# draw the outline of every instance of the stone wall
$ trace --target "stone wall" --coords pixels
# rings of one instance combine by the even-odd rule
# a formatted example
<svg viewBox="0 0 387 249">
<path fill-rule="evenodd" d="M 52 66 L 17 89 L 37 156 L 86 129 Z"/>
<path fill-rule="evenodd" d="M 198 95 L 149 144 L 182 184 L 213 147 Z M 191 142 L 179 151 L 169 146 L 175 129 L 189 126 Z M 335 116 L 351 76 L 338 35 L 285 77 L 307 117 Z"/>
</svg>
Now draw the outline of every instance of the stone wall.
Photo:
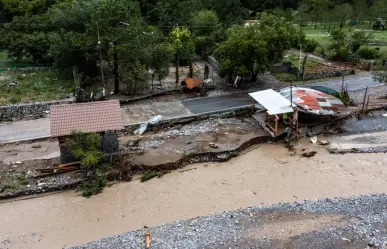
<svg viewBox="0 0 387 249">
<path fill-rule="evenodd" d="M 67 99 L 65 100 L 51 101 L 34 103 L 0 106 L 0 123 L 5 122 L 18 121 L 28 119 L 35 119 L 45 117 L 49 114 L 50 108 L 51 105 L 66 104 L 74 103 L 74 99 Z"/>
<path fill-rule="evenodd" d="M 350 75 L 355 74 L 355 70 L 353 69 L 347 69 L 343 70 L 334 70 L 324 71 L 312 73 L 305 73 L 304 78 L 304 80 L 310 80 L 327 78 L 332 77 L 339 77 L 343 75 L 343 73 L 346 75 Z"/>
</svg>

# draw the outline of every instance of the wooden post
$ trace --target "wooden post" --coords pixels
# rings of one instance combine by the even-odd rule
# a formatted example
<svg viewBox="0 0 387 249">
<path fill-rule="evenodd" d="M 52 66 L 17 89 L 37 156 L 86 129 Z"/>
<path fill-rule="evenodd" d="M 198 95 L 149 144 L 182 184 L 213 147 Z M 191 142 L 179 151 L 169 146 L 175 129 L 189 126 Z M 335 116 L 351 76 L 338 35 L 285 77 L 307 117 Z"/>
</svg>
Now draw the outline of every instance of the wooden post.
<svg viewBox="0 0 387 249">
<path fill-rule="evenodd" d="M 150 236 L 150 232 L 146 232 L 146 241 L 145 239 L 146 244 L 146 248 L 150 248 L 151 243 Z"/>
<path fill-rule="evenodd" d="M 365 111 L 369 110 L 368 109 L 369 101 L 370 95 L 369 97 L 368 95 L 367 100 Z"/>
<path fill-rule="evenodd" d="M 365 110 L 366 96 L 367 98 L 368 87 L 367 87 L 365 92 L 364 97 L 362 108 L 362 114 L 364 115 Z"/>
<path fill-rule="evenodd" d="M 278 119 L 276 116 L 275 123 L 275 136 L 279 135 L 278 134 Z"/>
</svg>

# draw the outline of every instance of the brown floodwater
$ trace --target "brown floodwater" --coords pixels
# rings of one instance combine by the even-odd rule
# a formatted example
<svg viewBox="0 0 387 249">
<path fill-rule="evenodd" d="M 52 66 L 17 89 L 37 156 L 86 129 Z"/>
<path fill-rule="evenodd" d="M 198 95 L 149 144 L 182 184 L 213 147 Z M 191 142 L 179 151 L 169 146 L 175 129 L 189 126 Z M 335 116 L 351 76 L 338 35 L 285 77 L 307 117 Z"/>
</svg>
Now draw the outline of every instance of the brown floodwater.
<svg viewBox="0 0 387 249">
<path fill-rule="evenodd" d="M 138 180 L 116 184 L 106 189 L 100 194 L 89 199 L 81 198 L 74 190 L 32 199 L 0 203 L 0 248 L 60 248 L 79 244 L 141 228 L 145 226 L 154 226 L 182 219 L 187 219 L 216 212 L 250 206 L 317 198 L 355 195 L 387 192 L 387 157 L 383 154 L 357 154 L 335 155 L 328 154 L 325 149 L 317 145 L 307 145 L 311 147 L 316 147 L 317 155 L 311 158 L 302 158 L 298 155 L 292 157 L 283 146 L 265 144 L 225 163 L 207 163 L 190 165 L 184 169 L 194 169 L 183 172 L 175 171 L 162 177 L 141 184 Z"/>
</svg>

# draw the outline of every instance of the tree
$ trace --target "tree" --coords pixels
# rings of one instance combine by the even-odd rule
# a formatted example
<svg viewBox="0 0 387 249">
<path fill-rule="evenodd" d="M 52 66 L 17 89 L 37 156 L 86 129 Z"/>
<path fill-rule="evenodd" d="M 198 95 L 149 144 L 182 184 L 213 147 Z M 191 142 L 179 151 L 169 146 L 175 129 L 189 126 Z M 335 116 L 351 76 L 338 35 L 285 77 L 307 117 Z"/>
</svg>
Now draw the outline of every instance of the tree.
<svg viewBox="0 0 387 249">
<path fill-rule="evenodd" d="M 152 84 L 152 88 L 153 86 L 153 81 L 156 76 L 156 74 L 161 86 L 161 80 L 165 78 L 169 73 L 169 63 L 173 60 L 174 52 L 172 45 L 166 42 L 159 42 L 161 43 L 154 44 L 149 47 L 149 54 L 150 56 L 149 61 L 149 65 L 151 72 Z"/>
<path fill-rule="evenodd" d="M 284 52 L 294 46 L 304 43 L 305 38 L 301 33 L 297 31 L 293 23 L 287 21 L 283 18 L 278 17 L 262 12 L 259 24 L 251 25 L 247 27 L 241 26 L 232 26 L 227 32 L 227 39 L 221 43 L 215 53 L 219 60 L 222 67 L 223 72 L 231 76 L 237 74 L 241 75 L 250 74 L 252 81 L 256 81 L 257 75 L 266 71 L 274 62 L 282 61 Z"/>
<path fill-rule="evenodd" d="M 101 136 L 97 133 L 93 133 L 73 132 L 69 145 L 71 149 L 73 155 L 77 158 L 81 160 L 81 166 L 85 168 L 87 173 L 89 168 L 97 166 L 102 160 L 104 156 L 100 149 L 101 148 L 102 140 Z"/>
<path fill-rule="evenodd" d="M 347 42 L 352 48 L 352 52 L 355 53 L 359 50 L 362 44 L 365 44 L 370 42 L 373 38 L 373 34 L 369 32 L 361 31 L 355 31 L 347 37 Z"/>
<path fill-rule="evenodd" d="M 374 63 L 373 68 L 373 78 L 377 81 L 382 83 L 387 84 L 387 57 L 383 57 L 385 58 L 379 60 Z"/>
<path fill-rule="evenodd" d="M 185 59 L 189 60 L 190 66 L 192 62 L 192 57 L 194 53 L 195 44 L 192 38 L 191 33 L 188 29 L 184 27 L 180 28 L 181 27 L 177 27 L 175 28 L 174 28 L 170 35 L 170 40 L 175 52 L 176 77 L 176 82 L 175 80 L 176 86 L 177 86 L 179 82 L 179 64 L 181 59 Z"/>
<path fill-rule="evenodd" d="M 217 16 L 214 11 L 207 10 L 203 10 L 198 12 L 193 13 L 191 18 L 190 23 L 193 27 L 192 28 L 196 46 L 202 57 L 206 58 L 209 53 L 211 53 L 214 48 L 217 37 L 217 31 L 221 30 L 221 26 L 219 25 L 219 21 Z"/>
<path fill-rule="evenodd" d="M 336 5 L 332 11 L 333 13 L 334 18 L 339 21 L 340 28 L 340 32 L 341 31 L 345 23 L 348 19 L 352 18 L 353 14 L 353 7 L 351 4 L 345 3 L 346 4 Z"/>
<path fill-rule="evenodd" d="M 284 52 L 292 47 L 297 47 L 304 42 L 305 36 L 302 31 L 298 31 L 293 23 L 285 20 L 287 19 L 264 13 L 262 12 L 259 25 L 257 26 L 260 33 L 264 40 L 267 44 L 268 56 L 268 61 L 272 64 L 283 60 Z"/>
<path fill-rule="evenodd" d="M 216 50 L 215 53 L 221 65 L 223 72 L 227 74 L 230 79 L 232 75 L 242 75 L 251 74 L 251 81 L 255 81 L 258 74 L 266 71 L 269 66 L 267 43 L 260 34 L 257 25 L 252 25 L 248 27 L 238 26 L 234 26 L 227 30 L 227 37 L 226 41 L 222 42 Z"/>
</svg>

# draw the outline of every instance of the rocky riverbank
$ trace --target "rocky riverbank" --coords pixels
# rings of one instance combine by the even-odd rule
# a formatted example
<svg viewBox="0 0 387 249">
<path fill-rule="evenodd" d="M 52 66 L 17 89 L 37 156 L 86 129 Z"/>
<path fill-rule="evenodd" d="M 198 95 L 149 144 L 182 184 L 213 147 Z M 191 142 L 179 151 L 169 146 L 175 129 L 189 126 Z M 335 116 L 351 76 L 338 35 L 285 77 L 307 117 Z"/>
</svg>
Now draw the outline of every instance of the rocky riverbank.
<svg viewBox="0 0 387 249">
<path fill-rule="evenodd" d="M 145 232 L 151 232 L 151 248 L 184 248 L 188 249 L 207 248 L 236 248 L 240 249 L 249 248 L 292 248 L 299 249 L 312 248 L 316 249 L 335 248 L 361 249 L 368 248 L 385 248 L 387 244 L 387 196 L 382 194 L 348 198 L 323 199 L 316 201 L 304 201 L 292 203 L 281 203 L 269 206 L 252 207 L 200 217 L 185 221 L 178 221 L 153 228 L 146 228 L 120 235 L 110 237 L 72 248 L 72 249 L 125 248 L 143 248 L 145 244 Z"/>
</svg>

